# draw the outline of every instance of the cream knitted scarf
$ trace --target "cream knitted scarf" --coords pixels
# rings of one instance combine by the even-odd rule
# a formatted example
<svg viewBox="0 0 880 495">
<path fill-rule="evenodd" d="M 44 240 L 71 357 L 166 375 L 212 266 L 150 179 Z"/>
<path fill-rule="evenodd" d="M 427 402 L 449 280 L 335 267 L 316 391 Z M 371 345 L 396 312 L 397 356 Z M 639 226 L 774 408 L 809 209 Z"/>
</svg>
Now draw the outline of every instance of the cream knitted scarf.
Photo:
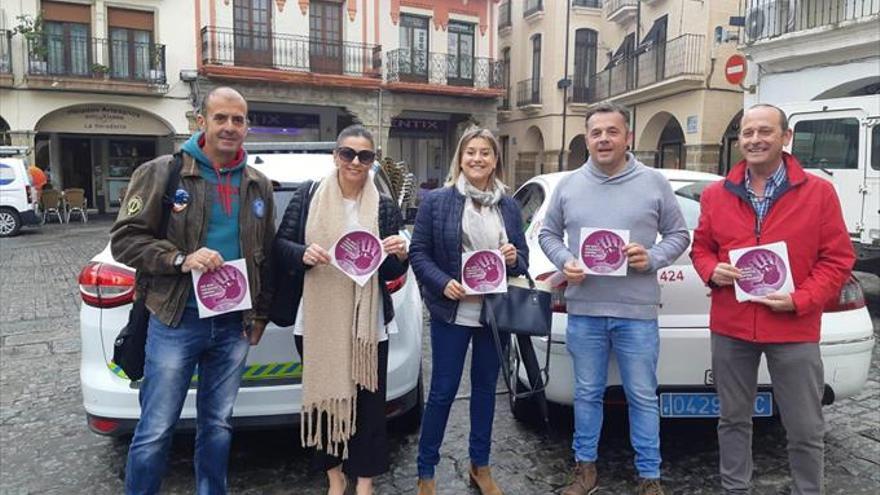
<svg viewBox="0 0 880 495">
<path fill-rule="evenodd" d="M 348 441 L 356 431 L 357 386 L 373 392 L 378 389 L 378 369 L 377 314 L 381 301 L 377 273 L 362 288 L 333 266 L 321 265 L 306 271 L 303 290 L 303 376 L 301 441 L 304 446 L 313 446 L 330 454 L 344 459 L 348 457 Z M 346 231 L 345 206 L 336 173 L 321 182 L 311 203 L 305 231 L 305 245 L 315 243 L 327 249 Z M 378 237 L 378 215 L 379 193 L 371 180 L 367 180 L 358 201 L 358 224 Z"/>
</svg>

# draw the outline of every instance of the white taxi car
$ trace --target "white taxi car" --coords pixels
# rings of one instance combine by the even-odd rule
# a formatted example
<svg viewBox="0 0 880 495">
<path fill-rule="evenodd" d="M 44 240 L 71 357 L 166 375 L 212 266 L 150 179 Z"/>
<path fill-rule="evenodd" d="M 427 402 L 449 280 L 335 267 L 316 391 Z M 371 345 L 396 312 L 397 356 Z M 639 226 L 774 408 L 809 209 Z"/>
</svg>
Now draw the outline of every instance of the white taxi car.
<svg viewBox="0 0 880 495">
<path fill-rule="evenodd" d="M 711 366 L 709 320 L 710 294 L 691 264 L 689 252 L 685 252 L 674 264 L 656 272 L 661 289 L 661 305 L 659 315 L 660 348 L 658 379 L 661 417 L 718 417 L 720 405 L 714 392 Z M 839 299 L 827 304 L 822 317 L 820 346 L 825 378 L 824 404 L 855 395 L 863 388 L 867 378 L 874 342 L 872 323 L 859 282 L 852 276 L 841 290 Z M 530 273 L 535 279 L 549 280 L 557 271 L 540 248 L 538 238 L 549 201 L 555 187 L 568 171 L 537 176 L 528 181 L 514 195 L 522 210 L 525 233 L 530 252 Z M 571 358 L 565 347 L 567 318 L 563 286 L 553 288 L 553 311 L 551 340 L 534 338 L 533 345 L 541 363 L 550 344 L 550 371 L 545 394 L 550 402 L 569 405 L 573 403 L 574 382 Z M 723 178 L 712 174 L 679 170 L 659 170 L 669 181 L 676 195 L 691 233 L 696 228 L 700 211 L 699 197 L 705 186 Z M 755 406 L 755 416 L 769 416 L 775 414 L 772 398 L 772 384 L 763 359 L 759 372 L 759 392 Z M 609 366 L 606 404 L 622 403 L 624 399 L 617 364 L 612 355 Z M 534 414 L 530 401 L 510 400 L 514 416 L 524 419 Z M 528 383 L 523 365 L 511 367 L 519 378 L 519 388 Z"/>
<path fill-rule="evenodd" d="M 96 433 L 117 436 L 131 433 L 140 415 L 138 396 L 139 382 L 132 383 L 112 360 L 115 339 L 127 321 L 133 294 L 134 270 L 113 260 L 109 245 L 85 265 L 78 278 L 82 301 L 80 319 L 82 351 L 80 373 L 83 401 L 89 427 Z M 240 391 L 234 407 L 233 422 L 234 427 L 270 427 L 298 423 L 301 406 L 301 384 L 302 366 L 294 345 L 292 327 L 281 328 L 270 323 L 259 345 L 250 349 Z M 402 429 L 418 428 L 423 406 L 423 388 L 421 376 L 421 352 L 422 306 L 415 278 L 410 269 L 403 277 L 387 283 L 394 305 L 395 317 L 389 329 L 389 348 L 386 415 L 399 423 Z M 332 155 L 258 152 L 249 153 L 248 162 L 266 175 L 275 186 L 276 228 L 297 184 L 307 180 L 320 180 L 334 169 Z M 178 428 L 194 428 L 196 392 L 194 384 L 188 393 Z M 378 167 L 374 167 L 374 180 L 381 193 L 393 196 L 386 176 Z M 400 234 L 408 238 L 409 234 L 403 229 Z"/>
</svg>

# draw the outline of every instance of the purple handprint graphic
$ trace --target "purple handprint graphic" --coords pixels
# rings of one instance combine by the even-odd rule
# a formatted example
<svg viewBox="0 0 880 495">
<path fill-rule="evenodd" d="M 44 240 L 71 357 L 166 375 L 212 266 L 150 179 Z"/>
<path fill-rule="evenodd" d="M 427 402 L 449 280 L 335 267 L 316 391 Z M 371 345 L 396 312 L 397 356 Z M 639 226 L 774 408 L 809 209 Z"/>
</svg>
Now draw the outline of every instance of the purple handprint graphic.
<svg viewBox="0 0 880 495">
<path fill-rule="evenodd" d="M 362 276 L 371 273 L 379 264 L 382 252 L 381 244 L 375 236 L 365 231 L 353 231 L 344 235 L 336 244 L 335 257 L 338 265 L 345 272 L 354 276 Z"/>
<path fill-rule="evenodd" d="M 742 290 L 752 295 L 763 296 L 778 291 L 786 281 L 786 272 L 783 259 L 772 251 L 765 249 L 755 249 L 744 254 L 737 262 L 735 266 L 741 270 L 743 275 L 737 282 Z"/>
<path fill-rule="evenodd" d="M 614 272 L 620 268 L 625 261 L 625 256 L 623 252 L 624 241 L 620 236 L 613 232 L 604 230 L 600 230 L 588 235 L 581 246 L 581 257 L 584 264 L 592 271 L 598 273 L 609 273 Z"/>
<path fill-rule="evenodd" d="M 213 311 L 220 312 L 233 308 L 239 305 L 246 295 L 246 287 L 247 281 L 242 272 L 232 265 L 225 265 L 215 271 L 203 274 L 199 279 L 196 289 L 197 296 L 204 306 Z"/>
<path fill-rule="evenodd" d="M 502 260 L 499 255 L 492 251 L 478 251 L 467 259 L 463 267 L 463 281 L 465 285 L 478 292 L 488 292 L 497 289 L 501 284 L 505 275 L 504 265 Z"/>
</svg>

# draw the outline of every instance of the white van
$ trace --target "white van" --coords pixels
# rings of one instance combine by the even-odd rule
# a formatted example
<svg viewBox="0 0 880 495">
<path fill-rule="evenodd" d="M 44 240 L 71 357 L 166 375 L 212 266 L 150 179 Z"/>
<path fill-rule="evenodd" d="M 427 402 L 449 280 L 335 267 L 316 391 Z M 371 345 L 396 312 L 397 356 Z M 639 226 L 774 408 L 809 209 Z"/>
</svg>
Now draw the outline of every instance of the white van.
<svg viewBox="0 0 880 495">
<path fill-rule="evenodd" d="M 816 100 L 778 105 L 787 113 L 794 134 L 789 151 L 793 153 L 807 170 L 833 183 L 839 196 L 845 221 L 854 244 L 858 259 L 855 269 L 880 274 L 880 98 L 876 95 Z"/>
<path fill-rule="evenodd" d="M 17 235 L 23 225 L 40 223 L 36 212 L 37 204 L 37 193 L 31 182 L 27 169 L 26 153 L 27 149 L 20 147 L 0 146 L 0 237 L 5 237 Z"/>
</svg>

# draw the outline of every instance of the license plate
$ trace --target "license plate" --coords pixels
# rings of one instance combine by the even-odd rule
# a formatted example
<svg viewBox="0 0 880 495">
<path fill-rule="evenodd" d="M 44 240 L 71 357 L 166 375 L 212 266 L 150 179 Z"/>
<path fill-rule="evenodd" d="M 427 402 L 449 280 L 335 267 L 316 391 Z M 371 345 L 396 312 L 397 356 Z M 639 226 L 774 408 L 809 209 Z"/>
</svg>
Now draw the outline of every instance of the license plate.
<svg viewBox="0 0 880 495">
<path fill-rule="evenodd" d="M 706 417 L 718 417 L 720 413 L 720 402 L 716 393 L 660 393 L 660 416 L 671 418 Z M 768 417 L 773 415 L 772 392 L 758 392 L 756 396 L 753 415 L 757 417 Z"/>
</svg>

